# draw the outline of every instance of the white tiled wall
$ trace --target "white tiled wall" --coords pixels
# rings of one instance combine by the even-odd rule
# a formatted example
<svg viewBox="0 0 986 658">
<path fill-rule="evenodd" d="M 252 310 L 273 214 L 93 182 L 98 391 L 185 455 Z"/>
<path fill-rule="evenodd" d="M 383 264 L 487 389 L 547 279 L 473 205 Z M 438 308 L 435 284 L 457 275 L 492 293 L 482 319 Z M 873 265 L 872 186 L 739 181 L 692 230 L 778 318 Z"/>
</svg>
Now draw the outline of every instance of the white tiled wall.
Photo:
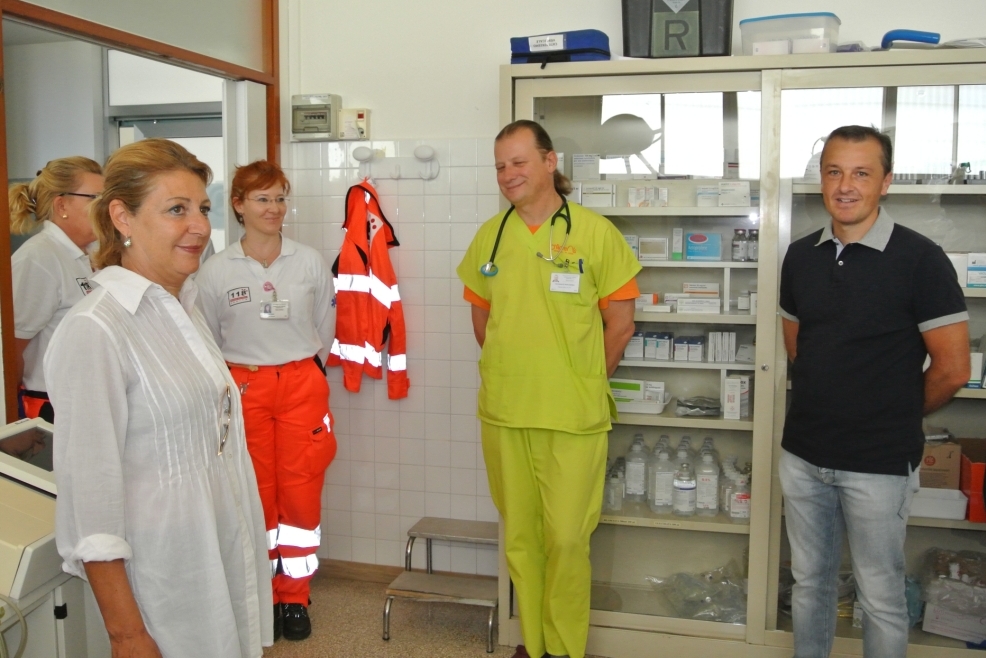
<svg viewBox="0 0 986 658">
<path fill-rule="evenodd" d="M 329 369 L 330 399 L 339 451 L 327 474 L 323 500 L 321 557 L 387 565 L 402 565 L 407 529 L 423 516 L 497 521 L 497 513 L 490 498 L 476 418 L 477 366 L 479 351 L 473 335 L 468 304 L 462 300 L 462 286 L 454 271 L 480 223 L 498 212 L 499 202 L 490 138 L 478 139 L 373 141 L 370 146 L 389 155 L 409 155 L 422 143 L 434 147 L 441 169 L 437 179 L 426 181 L 405 179 L 375 181 L 383 210 L 402 245 L 389 252 L 397 273 L 407 326 L 410 393 L 403 401 L 388 400 L 386 382 L 364 378 L 361 393 L 353 394 L 343 389 L 340 369 Z M 292 143 L 283 163 L 292 185 L 293 207 L 285 223 L 285 235 L 321 250 L 328 266 L 332 264 L 343 240 L 345 191 L 361 179 L 351 149 L 367 143 Z M 496 574 L 496 550 L 435 542 L 434 569 L 469 573 Z M 424 566 L 424 545 L 414 548 L 415 567 Z"/>
</svg>

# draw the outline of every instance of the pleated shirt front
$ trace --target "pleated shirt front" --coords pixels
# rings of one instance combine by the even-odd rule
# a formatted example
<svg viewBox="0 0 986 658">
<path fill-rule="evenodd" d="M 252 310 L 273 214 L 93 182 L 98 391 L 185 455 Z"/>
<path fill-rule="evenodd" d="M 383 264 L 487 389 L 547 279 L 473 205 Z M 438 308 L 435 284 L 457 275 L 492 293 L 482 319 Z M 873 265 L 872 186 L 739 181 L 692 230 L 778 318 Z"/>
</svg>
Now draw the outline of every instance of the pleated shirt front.
<svg viewBox="0 0 986 658">
<path fill-rule="evenodd" d="M 245 442 L 239 394 L 209 330 L 195 305 L 196 283 L 186 280 L 178 300 L 158 285 L 126 269 L 110 266 L 93 277 L 96 290 L 71 310 L 56 330 L 44 360 L 46 383 L 55 410 L 54 462 L 57 485 L 56 539 L 66 572 L 85 578 L 83 562 L 125 559 L 128 577 L 147 628 L 166 658 L 201 656 L 211 658 L 261 657 L 263 645 L 272 644 L 272 600 L 262 511 L 255 476 Z M 218 450 L 227 417 L 230 426 L 221 456 Z"/>
</svg>

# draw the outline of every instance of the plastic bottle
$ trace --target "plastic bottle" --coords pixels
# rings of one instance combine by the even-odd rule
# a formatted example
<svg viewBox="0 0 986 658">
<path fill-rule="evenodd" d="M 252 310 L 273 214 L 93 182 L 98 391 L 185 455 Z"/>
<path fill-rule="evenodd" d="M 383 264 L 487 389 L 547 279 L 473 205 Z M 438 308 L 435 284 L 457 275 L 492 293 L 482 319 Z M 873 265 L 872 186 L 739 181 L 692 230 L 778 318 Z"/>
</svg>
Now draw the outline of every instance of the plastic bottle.
<svg viewBox="0 0 986 658">
<path fill-rule="evenodd" d="M 755 262 L 758 261 L 759 251 L 759 229 L 750 229 L 748 236 L 747 249 L 747 260 Z"/>
<path fill-rule="evenodd" d="M 715 465 L 713 456 L 711 452 L 705 452 L 702 456 L 702 460 L 696 471 L 696 513 L 705 516 L 714 516 L 718 514 L 719 477 L 719 468 Z"/>
<path fill-rule="evenodd" d="M 661 450 L 657 455 L 656 459 L 652 462 L 648 480 L 648 505 L 651 511 L 658 514 L 667 514 L 672 512 L 673 496 L 673 484 L 676 467 L 670 460 L 667 450 Z"/>
<path fill-rule="evenodd" d="M 696 480 L 690 464 L 687 462 L 683 462 L 675 473 L 673 483 L 673 513 L 682 516 L 691 516 L 695 514 L 696 510 Z"/>
<path fill-rule="evenodd" d="M 641 443 L 634 443 L 626 457 L 626 478 L 625 501 L 631 503 L 637 503 L 644 502 L 646 495 L 646 457 L 643 451 L 643 444 L 641 440 Z"/>
<path fill-rule="evenodd" d="M 734 237 L 732 241 L 732 261 L 737 262 L 743 262 L 747 260 L 747 248 L 748 242 L 745 229 L 734 229 Z"/>
<path fill-rule="evenodd" d="M 622 510 L 624 495 L 624 483 L 622 478 L 615 470 L 607 479 L 604 491 L 604 495 L 603 508 L 607 511 L 618 511 Z"/>
<path fill-rule="evenodd" d="M 751 498 L 748 483 L 749 481 L 747 476 L 741 474 L 736 481 L 735 487 L 731 493 L 730 510 L 730 520 L 735 523 L 748 524 L 750 520 L 750 502 Z"/>
</svg>

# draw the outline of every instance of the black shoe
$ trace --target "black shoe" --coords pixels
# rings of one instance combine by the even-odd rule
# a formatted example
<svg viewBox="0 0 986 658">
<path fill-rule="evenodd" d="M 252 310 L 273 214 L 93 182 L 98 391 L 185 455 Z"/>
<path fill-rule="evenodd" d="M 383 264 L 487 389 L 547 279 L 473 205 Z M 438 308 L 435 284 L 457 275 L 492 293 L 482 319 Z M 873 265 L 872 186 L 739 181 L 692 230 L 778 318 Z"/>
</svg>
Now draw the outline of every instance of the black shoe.
<svg viewBox="0 0 986 658">
<path fill-rule="evenodd" d="M 282 604 L 278 603 L 273 604 L 273 632 L 274 642 L 280 639 L 282 635 L 283 625 L 282 608 Z"/>
<path fill-rule="evenodd" d="M 306 606 L 296 603 L 282 604 L 283 612 L 283 637 L 288 640 L 295 641 L 303 640 L 309 637 L 311 633 L 311 625 Z"/>
</svg>

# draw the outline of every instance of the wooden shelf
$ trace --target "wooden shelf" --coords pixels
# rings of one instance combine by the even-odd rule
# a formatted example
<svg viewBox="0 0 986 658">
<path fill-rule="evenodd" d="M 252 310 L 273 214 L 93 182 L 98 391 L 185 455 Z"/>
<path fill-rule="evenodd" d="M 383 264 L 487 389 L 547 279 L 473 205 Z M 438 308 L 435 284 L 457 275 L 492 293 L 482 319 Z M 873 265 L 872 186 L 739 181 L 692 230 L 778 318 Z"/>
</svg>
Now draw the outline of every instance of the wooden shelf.
<svg viewBox="0 0 986 658">
<path fill-rule="evenodd" d="M 716 217 L 743 217 L 748 218 L 751 214 L 760 215 L 760 210 L 758 206 L 742 207 L 708 207 L 686 206 L 669 206 L 667 207 L 651 207 L 637 208 L 625 207 L 591 208 L 590 209 L 604 216 L 611 217 L 645 217 L 668 216 L 693 216 Z"/>
<path fill-rule="evenodd" d="M 623 508 L 620 512 L 610 512 L 604 511 L 599 521 L 600 524 L 618 525 L 653 528 L 736 534 L 750 534 L 750 528 L 748 524 L 740 524 L 734 523 L 721 513 L 713 517 L 697 516 L 683 517 L 670 514 L 659 515 L 654 513 L 643 503 L 628 503 L 624 501 Z"/>
<path fill-rule="evenodd" d="M 960 388 L 956 393 L 954 397 L 956 398 L 975 399 L 986 399 L 986 389 Z"/>
<path fill-rule="evenodd" d="M 678 261 L 668 260 L 666 261 L 640 261 L 640 265 L 645 268 L 693 268 L 716 269 L 754 269 L 758 268 L 759 262 L 709 261 Z M 984 292 L 983 296 L 986 296 L 986 289 L 982 289 Z"/>
<path fill-rule="evenodd" d="M 634 367 L 657 368 L 705 369 L 708 370 L 747 370 L 752 371 L 756 369 L 755 365 L 751 363 L 717 362 L 664 361 L 648 360 L 624 359 L 619 362 L 618 366 Z"/>
<path fill-rule="evenodd" d="M 703 324 L 717 324 L 752 325 L 756 324 L 757 316 L 744 313 L 707 314 L 703 313 L 679 313 L 673 312 L 669 313 L 647 312 L 637 311 L 634 315 L 635 322 Z"/>
<path fill-rule="evenodd" d="M 669 402 L 663 414 L 645 414 L 624 412 L 619 414 L 619 419 L 614 423 L 624 425 L 630 425 L 700 429 L 736 430 L 753 431 L 753 419 L 741 420 L 726 420 L 720 417 L 700 417 L 678 416 L 674 414 L 675 405 Z"/>
<path fill-rule="evenodd" d="M 986 195 L 986 185 L 908 185 L 892 184 L 887 195 Z M 821 184 L 795 184 L 791 186 L 794 194 L 821 194 Z"/>
</svg>

